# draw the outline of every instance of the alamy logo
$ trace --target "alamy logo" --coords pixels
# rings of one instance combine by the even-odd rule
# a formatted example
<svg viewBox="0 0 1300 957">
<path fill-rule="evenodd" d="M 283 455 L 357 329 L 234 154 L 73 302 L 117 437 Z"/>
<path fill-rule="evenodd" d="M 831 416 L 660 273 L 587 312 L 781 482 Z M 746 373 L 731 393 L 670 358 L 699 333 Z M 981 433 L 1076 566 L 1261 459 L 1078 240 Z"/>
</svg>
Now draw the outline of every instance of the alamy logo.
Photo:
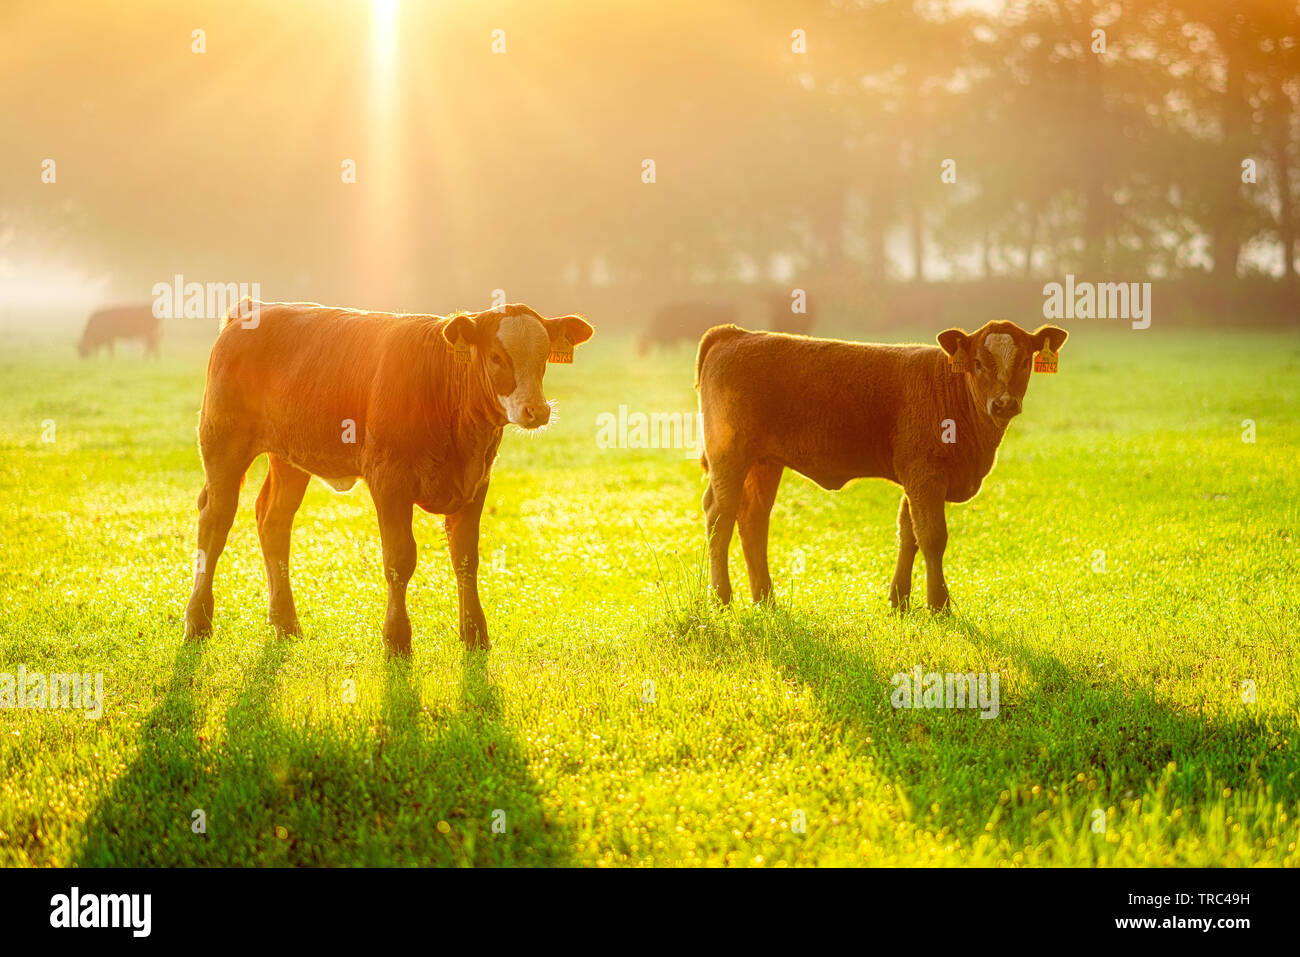
<svg viewBox="0 0 1300 957">
<path fill-rule="evenodd" d="M 598 447 L 602 449 L 614 448 L 625 449 L 671 449 L 682 450 L 686 458 L 693 458 L 702 451 L 702 414 L 689 412 L 630 412 L 627 405 L 620 405 L 617 414 L 605 412 L 596 417 Z"/>
<path fill-rule="evenodd" d="M 1049 282 L 1043 288 L 1044 299 L 1043 318 L 1054 320 L 1069 319 L 1112 318 L 1129 319 L 1133 329 L 1147 329 L 1151 321 L 1151 283 L 1108 283 L 1076 282 L 1073 274 L 1067 274 L 1065 283 Z"/>
<path fill-rule="evenodd" d="M 979 709 L 981 719 L 997 718 L 1000 708 L 999 699 L 1000 673 L 923 673 L 922 665 L 915 665 L 911 673 L 896 673 L 890 681 L 894 688 L 890 701 L 895 709 L 910 708 Z"/>
<path fill-rule="evenodd" d="M 187 318 L 202 319 L 219 319 L 225 317 L 229 311 L 247 300 L 255 302 L 261 299 L 260 283 L 215 283 L 186 282 L 182 274 L 176 274 L 170 282 L 159 282 L 154 284 L 151 291 L 154 298 L 152 309 L 154 316 L 161 319 Z M 241 313 L 246 328 L 253 328 L 256 323 L 248 324 L 248 318 Z"/>
<path fill-rule="evenodd" d="M 57 894 L 50 899 L 51 907 L 50 926 L 56 928 L 130 928 L 136 938 L 149 937 L 151 930 L 151 894 L 81 894 L 78 887 L 73 886 L 68 894 Z"/>
<path fill-rule="evenodd" d="M 104 712 L 103 673 L 28 673 L 24 665 L 19 665 L 16 673 L 0 673 L 0 709 L 57 709 L 82 710 L 87 719 L 99 719 Z"/>
</svg>

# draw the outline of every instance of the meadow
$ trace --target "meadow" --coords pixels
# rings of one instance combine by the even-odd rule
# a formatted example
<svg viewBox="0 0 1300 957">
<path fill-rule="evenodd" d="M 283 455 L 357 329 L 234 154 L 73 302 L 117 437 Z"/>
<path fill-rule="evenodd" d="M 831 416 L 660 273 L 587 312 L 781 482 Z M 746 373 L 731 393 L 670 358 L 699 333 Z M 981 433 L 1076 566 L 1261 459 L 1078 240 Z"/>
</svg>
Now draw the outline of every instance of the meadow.
<svg viewBox="0 0 1300 957">
<path fill-rule="evenodd" d="M 207 350 L 199 343 L 166 343 L 159 363 L 130 351 L 82 363 L 68 345 L 10 343 L 0 354 L 0 671 L 103 673 L 106 699 L 98 721 L 68 710 L 0 709 L 0 864 L 8 866 L 201 865 L 1300 865 L 1300 557 L 1297 552 L 1300 348 L 1294 333 L 1107 329 L 1077 321 L 1056 376 L 1037 376 L 979 497 L 950 509 L 946 567 L 956 612 L 891 614 L 886 595 L 895 557 L 896 486 L 865 480 L 832 494 L 787 471 L 772 519 L 773 606 L 751 606 L 738 541 L 733 541 L 734 607 L 715 608 L 704 585 L 701 469 L 684 450 L 601 448 L 596 421 L 602 413 L 694 411 L 691 348 L 635 360 L 631 338 L 603 332 L 546 378 L 558 417 L 541 435 L 507 430 L 484 514 L 482 592 L 494 650 L 466 653 L 455 636 L 455 595 L 440 518 L 417 514 L 420 564 L 410 590 L 414 658 L 389 662 L 380 646 L 384 591 L 376 517 L 363 483 L 344 496 L 313 481 L 293 532 L 293 579 L 305 637 L 279 640 L 266 622 L 266 585 L 251 508 L 266 466 L 255 462 L 218 576 L 215 635 L 201 645 L 182 642 L 201 475 L 194 434 Z M 894 709 L 892 675 L 922 671 L 998 674 L 998 717 L 967 709 Z"/>
</svg>

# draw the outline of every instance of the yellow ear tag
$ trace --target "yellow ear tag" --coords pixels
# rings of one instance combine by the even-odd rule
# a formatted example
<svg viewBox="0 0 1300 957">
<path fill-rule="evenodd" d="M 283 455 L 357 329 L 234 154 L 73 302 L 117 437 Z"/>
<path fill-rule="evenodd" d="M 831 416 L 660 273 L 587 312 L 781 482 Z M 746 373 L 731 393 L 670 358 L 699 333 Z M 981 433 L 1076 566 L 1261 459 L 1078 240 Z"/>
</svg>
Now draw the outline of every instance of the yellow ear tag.
<svg viewBox="0 0 1300 957">
<path fill-rule="evenodd" d="M 960 374 L 966 372 L 966 356 L 964 350 L 948 356 L 950 371 L 955 374 Z"/>
<path fill-rule="evenodd" d="M 1034 373 L 1041 373 L 1054 374 L 1058 372 L 1058 354 L 1051 351 L 1050 342 L 1045 342 L 1043 346 L 1035 356 L 1034 365 Z"/>
<path fill-rule="evenodd" d="M 471 359 L 471 349 L 469 343 L 463 338 L 458 335 L 453 345 L 455 361 L 459 363 L 470 363 Z"/>
<path fill-rule="evenodd" d="M 568 339 L 566 333 L 561 333 L 560 337 L 552 343 L 551 350 L 547 361 L 554 363 L 574 363 L 573 352 L 574 346 Z"/>
</svg>

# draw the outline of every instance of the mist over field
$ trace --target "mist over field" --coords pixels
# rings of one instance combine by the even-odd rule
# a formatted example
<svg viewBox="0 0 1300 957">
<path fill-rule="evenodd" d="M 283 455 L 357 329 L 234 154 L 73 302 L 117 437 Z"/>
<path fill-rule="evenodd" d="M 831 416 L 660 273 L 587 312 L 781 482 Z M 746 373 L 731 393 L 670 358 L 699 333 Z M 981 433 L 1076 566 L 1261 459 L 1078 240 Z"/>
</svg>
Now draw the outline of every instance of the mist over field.
<svg viewBox="0 0 1300 957">
<path fill-rule="evenodd" d="M 487 307 L 496 289 L 548 312 L 586 308 L 620 331 L 641 326 L 658 303 L 684 297 L 752 300 L 753 292 L 804 288 L 855 323 L 910 325 L 932 336 L 935 314 L 972 304 L 1013 316 L 1039 310 L 1045 281 L 1153 282 L 1167 323 L 1189 309 L 1218 324 L 1294 320 L 1299 74 L 1295 4 L 1265 0 L 1227 4 L 1197 0 L 942 2 L 623 3 L 555 2 L 137 2 L 126 12 L 94 2 L 14 2 L 0 9 L 0 50 L 6 66 L 0 158 L 0 329 L 44 322 L 45 307 L 151 300 L 155 283 L 260 283 L 262 297 L 430 313 Z"/>
</svg>

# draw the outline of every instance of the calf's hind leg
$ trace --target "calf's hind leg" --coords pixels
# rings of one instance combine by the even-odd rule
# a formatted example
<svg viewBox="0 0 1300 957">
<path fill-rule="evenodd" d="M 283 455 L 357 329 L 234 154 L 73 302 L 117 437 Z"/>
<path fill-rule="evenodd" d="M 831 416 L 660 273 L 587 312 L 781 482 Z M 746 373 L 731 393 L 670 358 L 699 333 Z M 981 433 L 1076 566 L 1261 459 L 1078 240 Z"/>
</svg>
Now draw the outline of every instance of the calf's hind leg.
<svg viewBox="0 0 1300 957">
<path fill-rule="evenodd" d="M 759 462 L 751 467 L 743 485 L 738 510 L 738 528 L 748 573 L 751 595 L 754 602 L 762 602 L 770 596 L 772 590 L 767 551 L 770 515 L 783 473 L 783 465 Z"/>
<path fill-rule="evenodd" d="M 289 561 L 293 518 L 301 502 L 310 479 L 309 474 L 294 467 L 275 455 L 269 455 L 269 469 L 256 501 L 257 526 L 266 568 L 269 596 L 269 619 L 278 634 L 300 635 L 301 631 L 290 586 Z"/>
<path fill-rule="evenodd" d="M 214 603 L 212 586 L 217 561 L 224 549 L 229 531 L 238 507 L 238 499 L 245 472 L 254 455 L 241 450 L 238 454 L 227 451 L 215 452 L 210 445 L 202 450 L 206 480 L 198 498 L 199 512 L 197 550 L 195 557 L 195 581 L 185 614 L 185 638 L 199 638 L 211 633 Z"/>
<path fill-rule="evenodd" d="M 710 575 L 713 592 L 722 604 L 730 603 L 732 593 L 728 565 L 728 551 L 738 514 L 746 470 L 722 460 L 709 457 L 710 475 L 703 502 L 710 559 Z"/>
<path fill-rule="evenodd" d="M 909 503 L 905 494 L 901 500 L 898 516 L 898 544 L 899 548 L 896 568 L 890 590 L 890 605 L 901 612 L 908 610 L 914 561 L 918 548 L 918 544 L 913 526 Z"/>
</svg>

